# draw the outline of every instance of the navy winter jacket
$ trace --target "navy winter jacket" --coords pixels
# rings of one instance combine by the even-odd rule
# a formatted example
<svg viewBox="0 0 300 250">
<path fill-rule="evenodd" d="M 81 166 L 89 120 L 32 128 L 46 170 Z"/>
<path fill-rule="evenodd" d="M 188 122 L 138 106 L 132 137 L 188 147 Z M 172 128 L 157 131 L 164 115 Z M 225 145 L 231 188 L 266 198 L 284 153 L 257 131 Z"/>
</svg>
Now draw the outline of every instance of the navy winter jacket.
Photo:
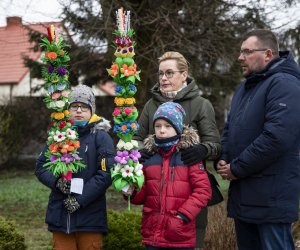
<svg viewBox="0 0 300 250">
<path fill-rule="evenodd" d="M 229 190 L 228 211 L 228 216 L 252 223 L 290 223 L 298 219 L 299 207 L 300 183 L 300 163 L 299 159 L 300 141 L 300 70 L 289 52 L 280 52 L 280 58 L 274 59 L 263 71 L 250 75 L 238 88 L 232 100 L 231 109 L 223 134 L 222 143 L 222 159 L 231 164 L 231 171 L 239 179 L 231 181 Z"/>
<path fill-rule="evenodd" d="M 63 201 L 66 197 L 55 187 L 57 178 L 49 171 L 42 166 L 46 160 L 43 151 L 37 161 L 35 174 L 42 183 L 51 189 L 46 217 L 46 221 L 49 231 L 61 231 L 66 233 L 79 232 L 98 232 L 107 233 L 107 227 L 106 202 L 105 194 L 106 190 L 111 184 L 110 168 L 113 166 L 115 152 L 113 143 L 111 138 L 104 129 L 108 130 L 109 122 L 102 118 L 101 119 L 82 128 L 78 128 L 79 140 L 80 142 L 79 155 L 83 160 L 87 167 L 76 174 L 72 174 L 72 178 L 83 178 L 84 182 L 84 186 L 82 195 L 73 193 L 80 205 L 80 209 L 69 215 L 63 205 Z M 104 167 L 102 159 L 105 159 L 106 170 Z"/>
</svg>

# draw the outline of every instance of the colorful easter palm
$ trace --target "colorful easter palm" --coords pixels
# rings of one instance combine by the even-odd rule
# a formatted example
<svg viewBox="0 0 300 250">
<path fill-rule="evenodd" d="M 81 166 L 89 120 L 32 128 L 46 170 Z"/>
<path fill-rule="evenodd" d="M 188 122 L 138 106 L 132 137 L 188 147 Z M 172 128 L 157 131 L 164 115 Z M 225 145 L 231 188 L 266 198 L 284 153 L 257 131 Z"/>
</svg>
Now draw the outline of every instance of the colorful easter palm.
<svg viewBox="0 0 300 250">
<path fill-rule="evenodd" d="M 43 165 L 52 172 L 54 176 L 63 176 L 66 180 L 70 180 L 72 177 L 72 173 L 76 173 L 85 166 L 78 155 L 77 150 L 80 146 L 77 133 L 72 127 L 73 123 L 70 118 L 68 109 L 69 103 L 70 85 L 68 79 L 69 73 L 67 69 L 67 65 L 70 59 L 65 49 L 69 45 L 66 45 L 62 37 L 58 38 L 55 34 L 55 29 L 52 24 L 48 29 L 48 37 L 42 39 L 40 46 L 45 50 L 45 54 L 41 60 L 47 65 L 42 68 L 42 75 L 44 82 L 44 89 L 48 92 L 44 99 L 47 107 L 52 110 L 50 128 L 48 132 L 48 139 L 47 141 L 48 149 L 45 154 L 48 162 Z"/>
<path fill-rule="evenodd" d="M 137 108 L 134 106 L 136 102 L 134 96 L 137 91 L 136 85 L 136 81 L 140 81 L 139 72 L 133 58 L 135 54 L 134 51 L 135 42 L 133 40 L 134 31 L 130 27 L 130 11 L 123 12 L 123 8 L 117 11 L 117 30 L 114 32 L 115 36 L 114 43 L 116 50 L 114 54 L 116 58 L 108 72 L 108 73 L 116 83 L 116 96 L 114 101 L 116 105 L 113 113 L 114 125 L 114 131 L 120 139 L 117 145 L 117 155 L 115 158 L 115 163 L 113 171 L 112 169 L 113 187 L 118 191 L 124 190 L 130 185 L 135 185 L 138 189 L 142 187 L 144 181 L 144 177 L 141 164 L 139 163 L 139 159 L 141 156 L 138 150 L 138 145 L 137 141 L 131 139 L 137 131 L 139 126 L 136 120 L 138 116 Z"/>
</svg>

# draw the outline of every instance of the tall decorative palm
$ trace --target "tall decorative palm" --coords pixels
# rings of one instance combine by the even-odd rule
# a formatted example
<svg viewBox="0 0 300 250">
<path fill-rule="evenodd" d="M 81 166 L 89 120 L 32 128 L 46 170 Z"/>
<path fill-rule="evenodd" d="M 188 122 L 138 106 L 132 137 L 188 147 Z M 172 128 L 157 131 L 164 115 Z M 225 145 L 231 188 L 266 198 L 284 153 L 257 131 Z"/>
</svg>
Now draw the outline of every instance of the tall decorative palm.
<svg viewBox="0 0 300 250">
<path fill-rule="evenodd" d="M 115 164 L 112 171 L 113 187 L 118 191 L 125 190 L 130 185 L 134 185 L 138 188 L 142 187 L 144 181 L 144 177 L 142 169 L 142 164 L 138 163 L 141 156 L 138 150 L 138 142 L 132 139 L 133 135 L 135 134 L 139 127 L 137 122 L 138 112 L 135 106 L 135 98 L 133 97 L 137 91 L 136 81 L 140 81 L 139 72 L 133 58 L 135 54 L 134 49 L 135 43 L 133 39 L 134 30 L 130 28 L 130 11 L 124 12 L 122 8 L 116 12 L 117 20 L 117 29 L 114 33 L 115 37 L 114 41 L 115 51 L 114 55 L 116 57 L 110 69 L 107 70 L 109 75 L 111 76 L 116 83 L 116 96 L 114 101 L 116 105 L 113 113 L 114 125 L 114 131 L 120 139 L 117 145 L 117 155 L 115 158 Z M 128 199 L 128 209 L 130 209 L 130 199 Z"/>
<path fill-rule="evenodd" d="M 69 104 L 70 84 L 68 80 L 69 74 L 67 67 L 70 59 L 66 50 L 65 50 L 68 46 L 64 41 L 62 37 L 58 38 L 55 34 L 55 29 L 52 24 L 48 29 L 48 37 L 42 39 L 40 46 L 46 51 L 42 59 L 45 64 L 42 70 L 42 77 L 45 82 L 43 86 L 47 93 L 44 99 L 47 107 L 52 110 L 51 117 L 50 128 L 48 132 L 48 137 L 47 142 L 48 148 L 45 154 L 48 162 L 43 165 L 52 172 L 56 176 L 62 176 L 67 180 L 71 180 L 72 174 L 77 172 L 86 166 L 80 161 L 77 150 L 80 145 L 77 132 L 72 127 L 73 123 L 70 118 L 68 108 Z"/>
</svg>

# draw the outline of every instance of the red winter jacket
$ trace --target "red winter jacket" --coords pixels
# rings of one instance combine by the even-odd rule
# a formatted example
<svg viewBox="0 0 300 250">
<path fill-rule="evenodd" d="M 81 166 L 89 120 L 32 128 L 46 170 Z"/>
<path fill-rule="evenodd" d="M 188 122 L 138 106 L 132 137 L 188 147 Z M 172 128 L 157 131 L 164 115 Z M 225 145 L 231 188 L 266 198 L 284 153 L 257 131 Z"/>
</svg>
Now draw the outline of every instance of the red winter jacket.
<svg viewBox="0 0 300 250">
<path fill-rule="evenodd" d="M 150 136 L 145 142 L 145 146 L 149 149 L 157 152 L 149 160 L 145 161 L 143 170 L 145 178 L 145 182 L 141 190 L 132 198 L 131 203 L 136 204 L 144 204 L 143 210 L 142 229 L 143 244 L 159 247 L 191 248 L 195 246 L 196 239 L 195 228 L 195 218 L 202 208 L 206 206 L 211 197 L 211 188 L 207 175 L 201 162 L 192 166 L 185 166 L 181 160 L 181 154 L 179 150 L 190 146 L 198 142 L 199 138 L 195 130 L 189 127 L 185 127 L 179 145 L 172 147 L 168 153 L 159 152 L 155 149 L 153 136 Z M 180 214 L 185 220 L 176 216 Z"/>
</svg>

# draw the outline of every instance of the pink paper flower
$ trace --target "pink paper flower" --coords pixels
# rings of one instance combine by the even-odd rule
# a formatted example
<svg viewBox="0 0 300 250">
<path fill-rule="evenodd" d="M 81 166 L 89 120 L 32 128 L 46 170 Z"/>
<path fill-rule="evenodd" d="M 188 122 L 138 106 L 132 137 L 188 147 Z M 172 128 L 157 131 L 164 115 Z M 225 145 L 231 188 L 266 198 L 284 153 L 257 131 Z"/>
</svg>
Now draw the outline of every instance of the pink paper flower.
<svg viewBox="0 0 300 250">
<path fill-rule="evenodd" d="M 114 116 L 118 116 L 121 112 L 120 107 L 116 107 L 114 110 L 113 114 Z"/>
<path fill-rule="evenodd" d="M 124 107 L 124 112 L 127 116 L 128 115 L 132 113 L 132 109 L 130 107 L 126 107 L 125 109 Z"/>
<path fill-rule="evenodd" d="M 54 93 L 53 93 L 51 98 L 53 99 L 57 99 L 62 95 L 60 93 L 56 92 Z"/>
</svg>

